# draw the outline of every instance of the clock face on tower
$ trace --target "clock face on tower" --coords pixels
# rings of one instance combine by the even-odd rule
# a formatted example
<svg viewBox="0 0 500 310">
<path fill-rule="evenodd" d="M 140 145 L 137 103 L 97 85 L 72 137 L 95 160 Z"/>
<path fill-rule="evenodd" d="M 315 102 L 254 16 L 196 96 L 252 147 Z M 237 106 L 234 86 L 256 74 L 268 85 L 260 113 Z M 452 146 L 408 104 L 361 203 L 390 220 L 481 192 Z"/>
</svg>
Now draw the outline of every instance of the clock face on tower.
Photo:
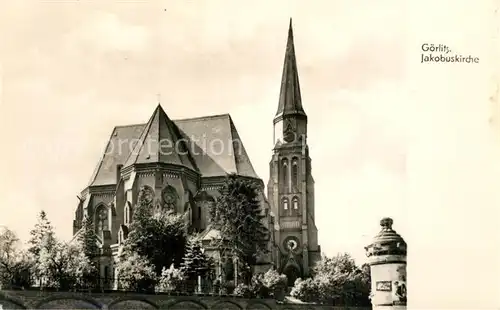
<svg viewBox="0 0 500 310">
<path fill-rule="evenodd" d="M 284 140 L 289 143 L 294 141 L 295 140 L 295 136 L 294 132 L 290 131 L 286 131 L 284 134 Z"/>
<path fill-rule="evenodd" d="M 286 125 L 283 138 L 284 138 L 285 142 L 287 142 L 289 143 L 294 141 L 295 139 L 295 133 L 292 125 L 290 121 L 288 121 L 287 120 Z"/>
<path fill-rule="evenodd" d="M 298 246 L 297 241 L 296 241 L 292 239 L 287 242 L 287 248 L 292 251 L 296 249 Z"/>
<path fill-rule="evenodd" d="M 284 249 L 288 252 L 294 252 L 298 249 L 299 245 L 299 241 L 296 237 L 292 236 L 290 237 L 288 237 L 284 240 L 283 245 Z"/>
</svg>

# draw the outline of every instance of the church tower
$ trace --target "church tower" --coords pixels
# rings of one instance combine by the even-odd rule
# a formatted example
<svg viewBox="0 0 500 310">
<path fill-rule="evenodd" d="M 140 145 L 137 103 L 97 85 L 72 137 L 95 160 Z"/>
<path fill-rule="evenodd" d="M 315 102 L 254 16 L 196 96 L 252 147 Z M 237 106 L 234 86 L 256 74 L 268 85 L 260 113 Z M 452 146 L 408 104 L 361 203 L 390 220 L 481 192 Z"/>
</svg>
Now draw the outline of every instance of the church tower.
<svg viewBox="0 0 500 310">
<path fill-rule="evenodd" d="M 290 286 L 299 277 L 303 278 L 309 276 L 311 268 L 320 257 L 320 249 L 317 238 L 317 229 L 314 222 L 315 215 L 314 202 L 314 182 L 311 172 L 311 162 L 307 140 L 307 116 L 303 108 L 302 103 L 293 37 L 292 22 L 290 18 L 288 35 L 278 105 L 278 109 L 273 121 L 274 129 L 274 145 L 273 154 L 270 164 L 270 179 L 268 185 L 268 194 L 276 219 L 276 241 L 278 249 L 278 258 L 277 267 L 279 271 L 287 275 Z"/>
</svg>

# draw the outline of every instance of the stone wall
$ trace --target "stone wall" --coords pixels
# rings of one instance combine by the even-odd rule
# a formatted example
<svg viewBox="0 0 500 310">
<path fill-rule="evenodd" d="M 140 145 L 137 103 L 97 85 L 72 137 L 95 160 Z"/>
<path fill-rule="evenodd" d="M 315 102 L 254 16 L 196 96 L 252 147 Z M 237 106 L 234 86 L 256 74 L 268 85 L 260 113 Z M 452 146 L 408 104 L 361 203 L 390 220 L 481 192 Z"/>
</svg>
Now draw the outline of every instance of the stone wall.
<svg viewBox="0 0 500 310">
<path fill-rule="evenodd" d="M 35 290 L 9 291 L 0 291 L 0 309 L 215 309 L 222 310 L 253 309 L 257 310 L 278 309 L 288 310 L 299 309 L 335 309 L 335 307 L 322 306 L 309 304 L 280 304 L 271 299 L 247 299 L 234 297 L 212 296 L 176 296 L 157 294 L 144 294 L 121 292 L 91 293 L 52 292 Z M 349 309 L 340 307 L 337 309 Z"/>
</svg>

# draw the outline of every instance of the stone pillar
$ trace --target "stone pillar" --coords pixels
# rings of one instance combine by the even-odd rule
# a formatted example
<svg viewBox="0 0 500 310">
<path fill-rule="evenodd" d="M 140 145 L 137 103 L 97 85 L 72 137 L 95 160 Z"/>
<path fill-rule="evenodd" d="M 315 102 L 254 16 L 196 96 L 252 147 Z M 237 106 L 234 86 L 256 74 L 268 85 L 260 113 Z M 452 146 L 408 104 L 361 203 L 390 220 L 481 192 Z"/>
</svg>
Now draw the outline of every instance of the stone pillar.
<svg viewBox="0 0 500 310">
<path fill-rule="evenodd" d="M 234 277 L 234 285 L 237 286 L 238 284 L 238 258 L 235 256 L 233 256 L 233 261 Z"/>
<path fill-rule="evenodd" d="M 371 273 L 371 301 L 374 310 L 380 310 L 385 309 L 395 310 L 406 309 L 407 300 L 406 281 L 406 268 L 407 246 L 403 238 L 392 229 L 393 220 L 389 218 L 385 218 L 380 221 L 382 229 L 374 238 L 372 243 L 365 248 Z"/>
<path fill-rule="evenodd" d="M 218 278 L 222 278 L 222 271 L 223 267 L 222 260 L 222 256 L 220 251 L 218 251 L 217 253 L 216 251 L 215 258 L 217 263 L 216 264 L 216 277 Z"/>
</svg>

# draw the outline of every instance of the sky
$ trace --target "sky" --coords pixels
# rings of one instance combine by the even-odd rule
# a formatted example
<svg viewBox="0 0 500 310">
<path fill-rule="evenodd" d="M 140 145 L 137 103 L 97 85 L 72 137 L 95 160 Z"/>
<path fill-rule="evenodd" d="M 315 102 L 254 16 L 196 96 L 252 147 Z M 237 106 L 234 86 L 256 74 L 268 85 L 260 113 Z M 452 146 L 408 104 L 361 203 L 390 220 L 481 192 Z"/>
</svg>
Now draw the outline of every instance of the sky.
<svg viewBox="0 0 500 310">
<path fill-rule="evenodd" d="M 253 1 L 251 5 L 235 1 L 59 1 L 13 1 L 0 3 L 0 128 L 3 140 L 0 161 L 0 225 L 6 225 L 26 240 L 40 210 L 45 210 L 61 238 L 71 239 L 73 215 L 78 201 L 76 196 L 88 182 L 114 126 L 147 122 L 158 102 L 158 93 L 163 107 L 171 119 L 230 113 L 258 175 L 267 183 L 272 149 L 272 122 L 277 106 L 289 20 L 292 16 L 303 106 L 309 118 L 308 136 L 315 187 L 316 221 L 322 251 L 328 255 L 349 251 L 359 264 L 365 262 L 364 248 L 378 231 L 381 217 L 393 217 L 394 229 L 409 242 L 409 275 L 415 267 L 413 292 L 419 296 L 415 307 L 485 308 L 500 289 L 496 281 L 473 296 L 457 293 L 468 283 L 484 282 L 498 272 L 498 198 L 493 183 L 498 179 L 499 111 L 495 92 L 493 45 L 495 41 L 494 2 L 443 1 L 437 4 L 430 1 Z M 448 44 L 455 51 L 480 57 L 480 64 L 420 64 L 420 48 L 423 43 Z M 483 271 L 467 267 L 474 263 L 489 266 Z"/>
</svg>

